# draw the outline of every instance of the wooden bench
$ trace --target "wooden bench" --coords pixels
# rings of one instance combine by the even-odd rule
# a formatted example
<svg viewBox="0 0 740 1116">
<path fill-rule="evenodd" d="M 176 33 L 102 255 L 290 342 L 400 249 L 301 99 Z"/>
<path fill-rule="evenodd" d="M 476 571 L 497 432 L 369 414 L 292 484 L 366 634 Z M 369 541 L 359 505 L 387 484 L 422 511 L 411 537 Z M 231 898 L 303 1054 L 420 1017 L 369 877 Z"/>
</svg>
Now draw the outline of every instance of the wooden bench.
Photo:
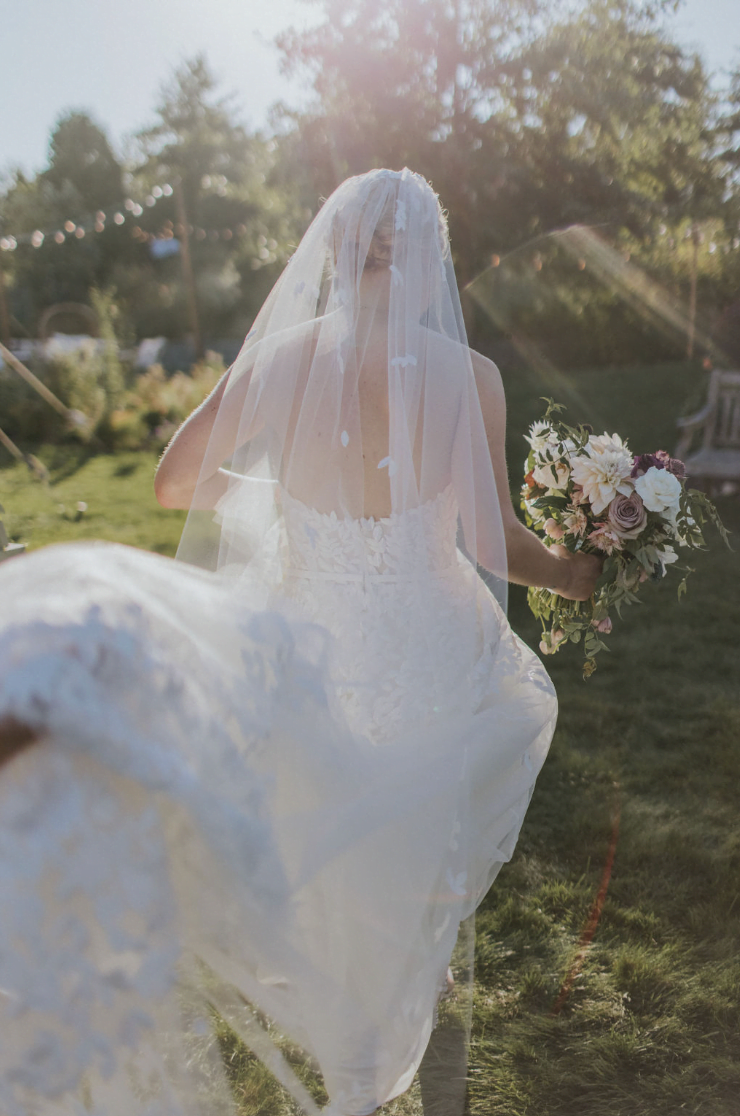
<svg viewBox="0 0 740 1116">
<path fill-rule="evenodd" d="M 740 484 L 740 371 L 714 370 L 711 374 L 707 404 L 695 414 L 677 420 L 681 433 L 674 455 L 684 461 L 691 486 L 702 487 L 710 491 Z"/>
</svg>

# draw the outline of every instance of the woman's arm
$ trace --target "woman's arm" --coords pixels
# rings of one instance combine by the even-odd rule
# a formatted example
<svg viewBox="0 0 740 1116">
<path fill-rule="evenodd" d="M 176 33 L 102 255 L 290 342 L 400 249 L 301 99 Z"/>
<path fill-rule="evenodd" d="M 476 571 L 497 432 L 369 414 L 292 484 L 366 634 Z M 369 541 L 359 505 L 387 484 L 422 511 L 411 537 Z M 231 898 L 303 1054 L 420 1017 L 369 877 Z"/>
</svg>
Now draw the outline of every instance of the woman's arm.
<svg viewBox="0 0 740 1116">
<path fill-rule="evenodd" d="M 240 432 L 239 427 L 250 378 L 248 374 L 243 374 L 235 384 L 231 384 L 226 408 L 221 408 L 229 379 L 230 369 L 224 375 L 210 394 L 179 428 L 162 455 L 154 479 L 154 489 L 157 500 L 163 507 L 188 509 L 194 507 L 201 509 L 212 509 L 228 488 L 228 472 L 220 466 L 233 452 L 240 437 L 243 442 L 257 431 Z M 218 445 L 213 440 L 214 426 L 221 407 L 218 429 Z"/>
<path fill-rule="evenodd" d="M 506 402 L 500 374 L 496 366 L 489 360 L 471 349 L 471 355 L 497 488 L 506 543 L 508 580 L 517 584 L 551 588 L 567 599 L 586 600 L 592 593 L 602 566 L 601 560 L 594 555 L 572 554 L 560 548 L 558 554 L 549 548 L 517 518 L 511 499 L 505 456 Z"/>
</svg>

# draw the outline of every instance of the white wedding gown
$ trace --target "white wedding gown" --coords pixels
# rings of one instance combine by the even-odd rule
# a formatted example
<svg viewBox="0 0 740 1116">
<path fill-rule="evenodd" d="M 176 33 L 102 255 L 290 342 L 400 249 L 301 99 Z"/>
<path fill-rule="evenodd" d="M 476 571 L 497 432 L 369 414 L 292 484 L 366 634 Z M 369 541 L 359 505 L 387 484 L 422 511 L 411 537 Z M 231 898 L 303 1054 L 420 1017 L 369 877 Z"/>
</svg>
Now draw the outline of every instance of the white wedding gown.
<svg viewBox="0 0 740 1116">
<path fill-rule="evenodd" d="M 462 920 L 473 910 L 511 854 L 554 728 L 557 701 L 541 662 L 513 634 L 502 611 L 456 544 L 458 509 L 451 486 L 417 508 L 382 519 L 345 519 L 318 512 L 281 491 L 276 539 L 282 573 L 266 612 L 252 609 L 249 585 L 124 547 L 102 544 L 61 545 L 4 564 L 0 571 L 0 724 L 10 718 L 35 730 L 41 740 L 0 767 L 0 1109 L 7 1116 L 30 1112 L 165 1113 L 212 1110 L 187 1048 L 199 1027 L 184 1038 L 175 986 L 185 970 L 198 986 L 192 955 L 205 960 L 222 993 L 199 992 L 227 1011 L 224 987 L 236 988 L 318 1061 L 335 1111 L 362 1115 L 408 1087 L 429 1041 L 438 994 Z"/>
</svg>

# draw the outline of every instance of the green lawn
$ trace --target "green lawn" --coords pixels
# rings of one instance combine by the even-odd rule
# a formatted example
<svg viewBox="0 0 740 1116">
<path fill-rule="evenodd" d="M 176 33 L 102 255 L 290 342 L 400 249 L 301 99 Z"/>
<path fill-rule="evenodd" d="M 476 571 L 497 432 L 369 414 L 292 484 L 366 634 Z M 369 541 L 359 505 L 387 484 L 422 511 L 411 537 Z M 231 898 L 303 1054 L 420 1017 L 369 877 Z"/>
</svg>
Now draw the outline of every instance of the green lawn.
<svg viewBox="0 0 740 1116">
<path fill-rule="evenodd" d="M 739 558 L 710 533 L 711 551 L 693 556 L 688 596 L 676 603 L 676 579 L 656 585 L 613 631 L 594 677 L 584 683 L 576 647 L 547 661 L 560 698 L 560 719 L 551 754 L 537 787 L 514 860 L 503 871 L 478 915 L 477 979 L 468 1100 L 472 1116 L 736 1116 L 740 1093 L 740 677 L 737 662 L 740 627 Z M 62 539 L 106 538 L 173 554 L 184 516 L 157 508 L 150 487 L 155 458 L 144 453 L 92 458 L 51 449 L 39 453 L 51 470 L 48 490 L 29 482 L 21 465 L 0 469 L 0 493 L 9 532 L 34 547 Z M 507 376 L 511 480 L 518 486 L 526 424 L 543 410 L 537 396 L 552 395 L 569 404 L 568 416 L 627 436 L 635 452 L 675 447 L 675 419 L 702 398 L 702 374 L 688 365 L 579 373 L 556 385 L 524 373 Z M 612 877 L 601 920 L 572 991 L 559 1016 L 551 1011 L 599 887 L 617 806 L 621 820 Z M 296 1109 L 256 1075 L 246 1054 L 233 1049 L 235 1082 L 243 1116 L 284 1116 Z M 511 623 L 533 645 L 539 638 L 521 589 L 511 589 Z M 740 499 L 720 500 L 721 512 L 740 550 Z M 418 1090 L 386 1108 L 399 1116 L 420 1113 Z M 89 504 L 80 521 L 73 521 L 78 500 Z"/>
<path fill-rule="evenodd" d="M 155 500 L 152 482 L 157 459 L 153 453 L 127 452 L 111 455 L 88 456 L 83 449 L 68 447 L 42 447 L 35 452 L 49 471 L 49 484 L 32 481 L 28 469 L 23 464 L 13 464 L 0 470 L 0 502 L 5 510 L 5 525 L 12 539 L 25 542 L 29 550 L 57 542 L 99 539 L 123 543 L 174 557 L 186 513 L 161 509 Z M 80 501 L 88 506 L 82 514 L 76 509 Z"/>
</svg>

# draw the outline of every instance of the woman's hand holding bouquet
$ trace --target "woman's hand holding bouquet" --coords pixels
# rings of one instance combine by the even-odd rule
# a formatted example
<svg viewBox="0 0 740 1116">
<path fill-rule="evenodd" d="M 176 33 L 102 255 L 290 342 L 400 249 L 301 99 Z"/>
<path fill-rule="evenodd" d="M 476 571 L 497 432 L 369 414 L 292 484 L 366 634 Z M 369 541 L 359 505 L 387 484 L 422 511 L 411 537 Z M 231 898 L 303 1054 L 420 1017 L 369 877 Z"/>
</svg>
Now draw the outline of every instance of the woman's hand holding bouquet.
<svg viewBox="0 0 740 1116">
<path fill-rule="evenodd" d="M 612 630 L 612 611 L 621 617 L 621 605 L 635 603 L 643 583 L 662 579 L 678 556 L 676 547 L 704 548 L 703 524 L 711 519 L 727 543 L 727 534 L 711 501 L 701 492 L 686 488 L 684 465 L 664 451 L 634 456 L 618 435 L 594 435 L 586 426 L 569 426 L 556 418 L 562 407 L 549 400 L 545 417 L 531 426 L 527 439 L 529 445 L 521 503 L 528 523 L 556 553 L 575 555 L 568 594 L 543 588 L 529 588 L 528 605 L 543 624 L 542 654 L 554 654 L 564 642 L 583 643 L 585 653 L 584 678 L 596 669 L 595 655 L 606 646 L 601 638 Z M 588 597 L 581 595 L 580 586 L 592 583 L 594 561 L 604 562 L 595 592 Z M 687 567 L 678 588 L 679 598 L 686 588 Z"/>
</svg>

